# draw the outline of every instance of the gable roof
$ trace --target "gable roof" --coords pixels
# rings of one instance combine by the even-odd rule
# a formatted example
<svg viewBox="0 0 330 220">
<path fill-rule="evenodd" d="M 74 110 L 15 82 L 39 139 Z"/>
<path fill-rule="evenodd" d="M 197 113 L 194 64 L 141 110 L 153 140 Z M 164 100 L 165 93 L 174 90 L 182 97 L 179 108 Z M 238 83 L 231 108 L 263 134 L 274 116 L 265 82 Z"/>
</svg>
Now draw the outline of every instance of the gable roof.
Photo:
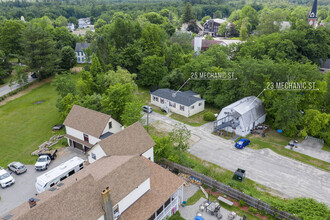
<svg viewBox="0 0 330 220">
<path fill-rule="evenodd" d="M 195 95 L 199 95 L 191 91 L 181 92 L 182 91 L 177 92 L 173 90 L 167 89 L 159 89 L 151 93 L 151 94 L 157 96 L 185 106 L 190 106 L 195 103 L 199 101 L 202 101 L 205 100 L 194 96 Z M 176 95 L 172 95 L 175 94 L 176 92 Z"/>
<path fill-rule="evenodd" d="M 110 156 L 117 155 L 140 155 L 144 153 L 154 146 L 156 144 L 143 127 L 140 122 L 137 122 L 132 125 L 119 132 L 116 133 L 102 140 L 98 143 L 106 154 L 106 155 Z"/>
<path fill-rule="evenodd" d="M 14 216 L 10 219 L 24 220 L 49 219 L 91 220 L 97 219 L 104 215 L 104 211 L 102 207 L 101 193 L 106 187 L 110 187 L 111 193 L 111 197 L 113 206 L 119 202 L 137 187 L 151 176 L 150 169 L 140 156 L 115 156 L 111 157 L 104 157 L 94 163 L 87 166 L 82 170 L 61 182 L 64 184 L 60 187 L 56 186 L 57 190 L 44 192 L 35 197 L 38 201 L 36 207 L 30 208 L 27 201 L 10 212 L 8 212 Z"/>
<path fill-rule="evenodd" d="M 73 128 L 82 132 L 93 136 L 97 138 L 101 136 L 111 117 L 111 116 L 108 115 L 103 113 L 92 110 L 76 105 L 74 105 L 70 111 L 63 124 L 66 126 Z"/>
<path fill-rule="evenodd" d="M 75 50 L 75 51 L 79 51 L 82 52 L 82 51 L 90 46 L 90 43 L 76 43 Z"/>
<path fill-rule="evenodd" d="M 132 220 L 130 219 L 139 220 L 143 220 L 147 219 L 163 204 L 169 199 L 171 195 L 175 192 L 181 187 L 185 180 L 168 171 L 160 166 L 145 158 L 141 157 L 150 170 L 151 172 L 150 184 L 151 188 L 144 196 L 137 201 L 128 209 L 121 215 L 121 220 Z"/>
</svg>

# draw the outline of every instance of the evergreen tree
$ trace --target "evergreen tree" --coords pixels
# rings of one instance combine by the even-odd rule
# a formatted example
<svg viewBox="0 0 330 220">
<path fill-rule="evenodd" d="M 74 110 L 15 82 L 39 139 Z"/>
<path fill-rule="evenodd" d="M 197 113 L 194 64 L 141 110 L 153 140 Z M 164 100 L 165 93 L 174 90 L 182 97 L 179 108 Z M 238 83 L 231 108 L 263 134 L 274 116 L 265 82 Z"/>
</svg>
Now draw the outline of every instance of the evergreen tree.
<svg viewBox="0 0 330 220">
<path fill-rule="evenodd" d="M 76 55 L 74 51 L 71 47 L 67 46 L 61 49 L 61 58 L 60 67 L 63 69 L 68 70 L 74 66 L 77 62 L 77 60 Z"/>
<path fill-rule="evenodd" d="M 184 12 L 182 16 L 182 23 L 186 23 L 194 19 L 193 13 L 192 10 L 192 5 L 189 3 L 187 3 L 184 9 Z"/>
<path fill-rule="evenodd" d="M 23 31 L 22 36 L 23 40 L 22 45 L 25 51 L 23 60 L 25 64 L 29 67 L 31 71 L 36 71 L 39 79 L 45 78 L 57 72 L 58 65 L 59 61 L 59 53 L 55 48 L 56 42 L 52 38 L 49 33 L 44 30 L 35 24 L 31 24 Z"/>
</svg>

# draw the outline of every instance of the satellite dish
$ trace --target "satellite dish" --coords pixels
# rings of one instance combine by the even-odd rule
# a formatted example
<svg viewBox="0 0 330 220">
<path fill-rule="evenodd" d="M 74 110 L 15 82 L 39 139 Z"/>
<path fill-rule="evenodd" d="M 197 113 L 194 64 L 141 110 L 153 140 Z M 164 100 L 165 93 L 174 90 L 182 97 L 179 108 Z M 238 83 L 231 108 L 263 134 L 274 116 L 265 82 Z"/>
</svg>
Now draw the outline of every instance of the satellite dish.
<svg viewBox="0 0 330 220">
<path fill-rule="evenodd" d="M 172 97 L 175 98 L 176 97 L 176 93 L 172 93 Z"/>
</svg>

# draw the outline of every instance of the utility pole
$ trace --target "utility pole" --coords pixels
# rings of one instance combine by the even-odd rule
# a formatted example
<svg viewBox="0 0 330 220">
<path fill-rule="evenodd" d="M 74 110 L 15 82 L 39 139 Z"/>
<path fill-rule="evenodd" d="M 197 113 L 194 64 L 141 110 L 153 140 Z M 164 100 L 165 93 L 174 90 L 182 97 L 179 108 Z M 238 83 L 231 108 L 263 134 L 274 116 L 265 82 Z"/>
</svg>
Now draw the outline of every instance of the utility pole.
<svg viewBox="0 0 330 220">
<path fill-rule="evenodd" d="M 147 108 L 147 133 L 149 133 L 149 103 L 148 101 Z"/>
</svg>

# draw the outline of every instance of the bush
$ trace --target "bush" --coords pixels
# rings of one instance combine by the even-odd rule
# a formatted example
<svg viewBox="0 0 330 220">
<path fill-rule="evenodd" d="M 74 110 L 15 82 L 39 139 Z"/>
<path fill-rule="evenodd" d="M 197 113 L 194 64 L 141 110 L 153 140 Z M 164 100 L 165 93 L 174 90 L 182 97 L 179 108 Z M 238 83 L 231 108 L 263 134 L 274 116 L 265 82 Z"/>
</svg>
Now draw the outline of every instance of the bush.
<svg viewBox="0 0 330 220">
<path fill-rule="evenodd" d="M 212 189 L 212 192 L 216 192 L 216 188 L 214 186 Z"/>
<path fill-rule="evenodd" d="M 215 121 L 216 117 L 215 116 L 212 112 L 205 112 L 203 116 L 203 119 L 206 121 Z"/>
<path fill-rule="evenodd" d="M 240 201 L 239 199 L 239 206 L 241 207 L 245 206 L 245 201 L 241 199 Z"/>
<path fill-rule="evenodd" d="M 251 207 L 250 208 L 249 206 L 248 211 L 254 213 L 252 214 L 257 214 L 258 213 L 258 209 Z"/>
<path fill-rule="evenodd" d="M 267 214 L 268 213 L 264 210 L 260 210 L 260 214 L 263 216 L 266 216 Z"/>
</svg>

